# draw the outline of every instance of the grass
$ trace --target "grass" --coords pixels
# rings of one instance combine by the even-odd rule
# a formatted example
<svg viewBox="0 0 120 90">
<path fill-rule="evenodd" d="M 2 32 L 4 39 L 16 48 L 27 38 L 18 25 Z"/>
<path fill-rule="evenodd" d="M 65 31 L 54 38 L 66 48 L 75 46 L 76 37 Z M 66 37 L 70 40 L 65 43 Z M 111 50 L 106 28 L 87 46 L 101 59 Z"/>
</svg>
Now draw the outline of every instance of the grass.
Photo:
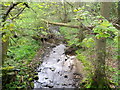
<svg viewBox="0 0 120 90">
<path fill-rule="evenodd" d="M 33 81 L 34 73 L 34 65 L 30 64 L 32 63 L 34 64 L 33 58 L 35 57 L 36 53 L 40 47 L 39 44 L 41 44 L 30 37 L 29 36 L 27 37 L 22 37 L 18 39 L 14 38 L 14 40 L 17 42 L 15 43 L 11 41 L 12 43 L 11 47 L 10 45 L 7 53 L 7 58 L 3 66 L 3 73 L 4 77 L 3 75 L 4 82 L 3 80 L 3 85 L 6 90 L 9 88 L 22 88 L 31 87 L 29 88 L 33 87 L 33 83 L 32 81 Z M 33 77 L 32 78 L 32 80 L 29 78 Z M 31 73 L 32 71 L 33 73 Z M 38 64 L 38 61 L 37 62 Z M 10 77 L 12 78 L 9 78 Z"/>
</svg>

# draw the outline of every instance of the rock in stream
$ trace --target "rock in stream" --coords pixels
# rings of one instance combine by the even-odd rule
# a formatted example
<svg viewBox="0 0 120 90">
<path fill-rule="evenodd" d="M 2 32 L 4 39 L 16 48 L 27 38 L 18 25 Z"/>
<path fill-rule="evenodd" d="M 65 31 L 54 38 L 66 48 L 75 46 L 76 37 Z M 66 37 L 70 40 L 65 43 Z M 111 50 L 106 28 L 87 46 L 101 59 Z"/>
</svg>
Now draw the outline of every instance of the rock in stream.
<svg viewBox="0 0 120 90">
<path fill-rule="evenodd" d="M 76 69 L 74 63 L 75 56 L 70 56 L 63 54 L 66 52 L 64 51 L 66 47 L 64 46 L 66 45 L 61 44 L 55 47 L 50 51 L 49 55 L 45 55 L 43 58 L 43 62 L 39 67 L 37 70 L 39 79 L 35 81 L 34 82 L 34 88 L 76 88 L 76 82 L 74 78 L 74 74 Z"/>
</svg>

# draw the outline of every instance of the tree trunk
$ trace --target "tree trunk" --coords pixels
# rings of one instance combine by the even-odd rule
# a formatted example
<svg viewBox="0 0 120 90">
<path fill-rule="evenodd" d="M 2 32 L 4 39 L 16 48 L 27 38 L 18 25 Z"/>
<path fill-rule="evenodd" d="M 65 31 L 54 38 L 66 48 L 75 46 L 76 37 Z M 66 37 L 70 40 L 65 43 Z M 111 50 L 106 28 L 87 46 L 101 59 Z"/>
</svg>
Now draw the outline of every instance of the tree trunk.
<svg viewBox="0 0 120 90">
<path fill-rule="evenodd" d="M 6 11 L 1 13 L 2 18 L 1 23 L 5 22 L 6 21 L 9 14 L 14 7 L 20 3 L 19 2 L 15 3 L 11 3 L 11 4 L 7 9 L 3 7 L 5 6 L 2 5 L 1 10 L 4 11 Z M 2 64 L 4 64 L 4 61 L 6 57 L 8 47 L 9 43 L 9 36 L 8 36 L 4 39 L 7 41 L 3 42 L 5 41 L 2 41 Z M 3 31 L 2 35 L 6 35 L 5 31 L 4 33 Z M 2 29 L 4 26 L 5 25 L 1 25 Z"/>
<path fill-rule="evenodd" d="M 1 43 L 2 47 L 0 47 L 2 50 L 1 49 L 2 56 L 1 61 L 2 59 L 2 64 L 4 64 L 5 57 L 6 57 L 8 45 L 9 45 L 9 40 L 8 42 L 9 37 L 6 37 L 6 42 L 2 41 L 2 40 L 1 38 L 1 42 L 0 45 Z M 4 12 L 1 13 L 2 18 L 1 22 L 5 22 L 8 14 L 7 11 L 4 15 Z M 2 4 L 1 9 L 2 11 L 5 11 L 6 7 L 5 9 L 3 5 Z M 3 33 L 5 32 L 1 33 L 1 37 L 2 39 L 2 35 L 6 33 Z M 4 25 L 1 25 L 1 27 L 4 27 Z M 7 13 L 7 15 L 5 14 Z"/>
<path fill-rule="evenodd" d="M 84 32 L 83 34 L 84 28 L 85 27 L 80 27 L 82 28 L 78 28 L 80 29 L 79 32 L 79 42 L 82 42 L 85 37 Z"/>
<path fill-rule="evenodd" d="M 105 68 L 105 64 L 106 50 L 106 38 L 103 37 L 98 39 L 96 37 L 96 60 L 95 73 L 94 74 L 92 86 L 98 88 L 109 88 L 108 81 L 106 77 Z M 110 15 L 110 4 L 112 3 L 108 2 L 102 2 L 101 5 L 101 10 L 100 11 L 102 16 L 103 16 L 107 19 L 109 19 Z"/>
<path fill-rule="evenodd" d="M 106 38 L 102 38 L 98 39 L 96 37 L 96 60 L 95 67 L 95 71 L 93 79 L 94 80 L 93 83 L 94 81 L 93 86 L 94 86 L 98 88 L 102 88 L 105 84 L 106 86 L 106 80 L 105 67 L 105 63 L 106 49 Z"/>
<path fill-rule="evenodd" d="M 101 5 L 100 9 L 101 7 L 100 11 L 102 16 L 103 16 L 108 20 L 109 20 L 111 7 L 109 6 L 111 6 L 111 2 L 103 2 L 102 1 Z"/>
<path fill-rule="evenodd" d="M 120 0 L 118 3 L 118 23 L 120 26 Z M 119 27 L 119 29 L 120 29 L 120 28 Z"/>
<path fill-rule="evenodd" d="M 0 31 L 0 67 L 2 67 L 2 35 Z M 0 90 L 2 90 L 2 82 L 0 84 Z M 0 81 L 2 81 L 2 77 L 0 74 Z M 2 70 L 0 70 L 0 72 L 2 75 Z M 1 10 L 1 6 L 0 4 L 0 8 Z M 0 13 L 1 15 L 1 11 Z"/>
<path fill-rule="evenodd" d="M 6 42 L 2 41 L 2 64 L 4 64 L 4 61 L 6 57 L 9 44 L 9 37 L 7 37 L 6 40 Z"/>
<path fill-rule="evenodd" d="M 63 23 L 67 23 L 68 21 L 68 17 L 67 13 L 66 2 L 63 2 L 64 10 L 64 16 Z"/>
</svg>

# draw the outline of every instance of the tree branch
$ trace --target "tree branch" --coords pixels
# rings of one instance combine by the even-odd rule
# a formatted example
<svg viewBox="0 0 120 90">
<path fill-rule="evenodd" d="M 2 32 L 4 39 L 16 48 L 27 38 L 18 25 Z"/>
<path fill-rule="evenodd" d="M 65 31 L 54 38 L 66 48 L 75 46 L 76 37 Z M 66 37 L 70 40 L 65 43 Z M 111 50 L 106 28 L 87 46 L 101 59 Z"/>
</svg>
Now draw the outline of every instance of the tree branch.
<svg viewBox="0 0 120 90">
<path fill-rule="evenodd" d="M 18 3 L 12 3 L 9 7 L 7 11 L 5 13 L 2 18 L 3 18 L 2 22 L 5 22 L 8 15 L 13 8 L 21 2 L 16 2 Z"/>
<path fill-rule="evenodd" d="M 12 18 L 10 19 L 12 20 L 16 18 L 23 12 L 26 7 L 22 8 L 24 9 L 20 9 L 22 10 Z"/>
</svg>

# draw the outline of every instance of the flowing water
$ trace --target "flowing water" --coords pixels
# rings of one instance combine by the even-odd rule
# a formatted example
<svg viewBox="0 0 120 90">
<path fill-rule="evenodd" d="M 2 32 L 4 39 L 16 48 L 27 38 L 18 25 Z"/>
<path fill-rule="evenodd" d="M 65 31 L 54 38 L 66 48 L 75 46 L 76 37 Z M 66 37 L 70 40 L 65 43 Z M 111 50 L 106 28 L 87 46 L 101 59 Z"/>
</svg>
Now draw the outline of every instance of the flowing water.
<svg viewBox="0 0 120 90">
<path fill-rule="evenodd" d="M 74 61 L 75 57 L 76 56 L 71 56 L 65 55 L 65 50 L 66 46 L 63 44 L 61 44 L 57 46 L 52 49 L 49 54 L 45 55 L 43 58 L 43 62 L 37 70 L 39 79 L 38 80 L 34 82 L 34 88 L 75 88 L 77 87 L 76 84 L 77 83 L 75 77 L 74 79 L 75 75 L 74 76 L 76 69 Z"/>
</svg>

